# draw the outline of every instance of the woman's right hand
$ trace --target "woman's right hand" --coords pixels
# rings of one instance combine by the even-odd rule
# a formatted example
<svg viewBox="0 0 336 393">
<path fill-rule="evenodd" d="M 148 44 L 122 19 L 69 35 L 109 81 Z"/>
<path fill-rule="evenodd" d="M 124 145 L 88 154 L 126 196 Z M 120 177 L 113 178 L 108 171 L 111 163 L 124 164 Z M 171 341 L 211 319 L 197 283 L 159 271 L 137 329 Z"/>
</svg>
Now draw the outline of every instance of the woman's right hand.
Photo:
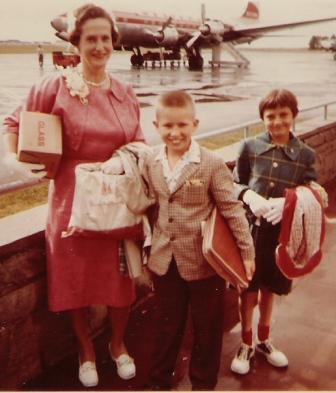
<svg viewBox="0 0 336 393">
<path fill-rule="evenodd" d="M 144 286 L 151 289 L 151 291 L 154 291 L 154 289 L 152 277 L 153 273 L 149 270 L 147 266 L 143 266 L 141 276 L 137 277 L 135 280 L 137 285 L 140 286 Z"/>
<path fill-rule="evenodd" d="M 16 153 L 12 152 L 8 152 L 4 157 L 3 161 L 4 163 L 12 173 L 13 175 L 18 177 L 21 180 L 37 179 L 41 179 L 46 176 L 47 172 L 45 169 L 45 165 L 43 164 L 28 163 L 19 161 Z"/>
</svg>

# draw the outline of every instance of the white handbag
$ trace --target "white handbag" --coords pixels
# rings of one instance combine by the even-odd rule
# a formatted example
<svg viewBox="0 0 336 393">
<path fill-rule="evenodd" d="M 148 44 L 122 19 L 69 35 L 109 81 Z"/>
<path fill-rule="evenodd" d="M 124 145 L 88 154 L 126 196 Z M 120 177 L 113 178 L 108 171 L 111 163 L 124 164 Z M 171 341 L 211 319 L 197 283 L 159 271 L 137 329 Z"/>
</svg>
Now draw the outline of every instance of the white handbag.
<svg viewBox="0 0 336 393">
<path fill-rule="evenodd" d="M 141 238 L 143 235 L 143 216 L 146 210 L 153 202 L 148 193 L 147 187 L 139 172 L 137 165 L 130 155 L 118 149 L 113 155 L 120 158 L 125 173 L 119 174 L 106 173 L 101 169 L 102 163 L 86 164 L 81 164 L 77 166 L 75 172 L 76 180 L 74 196 L 71 215 L 67 230 L 61 236 L 66 237 L 74 234 L 81 235 L 98 235 L 107 234 L 119 239 L 128 238 Z"/>
</svg>

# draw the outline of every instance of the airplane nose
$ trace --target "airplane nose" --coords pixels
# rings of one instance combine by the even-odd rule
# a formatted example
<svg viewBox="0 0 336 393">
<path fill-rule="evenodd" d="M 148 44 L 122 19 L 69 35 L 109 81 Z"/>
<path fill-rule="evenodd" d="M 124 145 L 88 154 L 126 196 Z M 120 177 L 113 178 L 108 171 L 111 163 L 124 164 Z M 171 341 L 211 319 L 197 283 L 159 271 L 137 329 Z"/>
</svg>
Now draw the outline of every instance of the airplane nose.
<svg viewBox="0 0 336 393">
<path fill-rule="evenodd" d="M 64 18 L 58 17 L 56 17 L 50 22 L 52 27 L 59 32 L 63 32 L 66 31 L 66 26 L 64 20 Z"/>
</svg>

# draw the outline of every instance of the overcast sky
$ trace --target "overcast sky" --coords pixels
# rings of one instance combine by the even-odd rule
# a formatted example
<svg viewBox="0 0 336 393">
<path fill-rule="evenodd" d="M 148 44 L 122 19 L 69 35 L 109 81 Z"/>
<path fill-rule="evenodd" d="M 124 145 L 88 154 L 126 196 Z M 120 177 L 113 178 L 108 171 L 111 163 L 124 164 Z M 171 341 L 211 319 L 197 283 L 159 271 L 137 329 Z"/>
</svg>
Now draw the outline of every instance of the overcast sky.
<svg viewBox="0 0 336 393">
<path fill-rule="evenodd" d="M 242 13 L 247 0 L 146 0 L 140 1 L 136 0 L 21 0 L 0 0 L 0 40 L 13 39 L 41 41 L 51 41 L 55 39 L 53 30 L 50 25 L 50 21 L 53 17 L 87 2 L 93 2 L 111 10 L 138 11 L 153 12 L 161 14 L 188 16 L 198 18 L 200 14 L 200 4 L 205 3 L 207 16 L 221 19 L 225 21 L 230 21 Z M 261 15 L 261 23 L 271 21 L 279 21 L 330 16 L 336 16 L 336 0 L 259 0 Z M 335 22 L 335 33 L 336 31 L 336 20 Z"/>
</svg>

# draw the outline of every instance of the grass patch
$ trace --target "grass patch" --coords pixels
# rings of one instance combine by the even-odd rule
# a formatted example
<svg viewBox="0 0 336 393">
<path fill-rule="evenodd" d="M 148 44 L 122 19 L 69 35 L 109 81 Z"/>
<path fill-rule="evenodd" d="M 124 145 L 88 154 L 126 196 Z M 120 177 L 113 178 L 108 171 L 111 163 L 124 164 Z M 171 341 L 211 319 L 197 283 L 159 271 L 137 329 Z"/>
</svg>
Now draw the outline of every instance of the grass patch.
<svg viewBox="0 0 336 393">
<path fill-rule="evenodd" d="M 244 127 L 235 131 L 216 136 L 212 136 L 208 138 L 204 139 L 198 141 L 201 145 L 211 150 L 215 150 L 241 141 L 244 137 Z M 249 128 L 248 137 L 253 136 L 258 134 L 262 132 L 264 129 L 263 123 Z"/>
<path fill-rule="evenodd" d="M 0 196 L 0 218 L 26 210 L 45 203 L 47 202 L 48 190 L 48 182 L 42 183 L 33 186 L 8 193 Z M 215 150 L 228 145 L 241 141 L 244 136 L 244 129 L 242 129 L 229 133 L 224 134 L 199 141 L 201 145 L 210 149 Z M 263 125 L 257 125 L 249 129 L 249 136 L 255 135 L 259 133 L 263 130 Z"/>
<path fill-rule="evenodd" d="M 48 190 L 48 182 L 44 182 L 24 189 L 19 190 L 10 192 L 0 196 L 0 218 L 6 217 L 6 216 L 17 213 L 21 211 L 29 209 L 39 205 L 45 204 L 47 202 Z"/>
<path fill-rule="evenodd" d="M 30 54 L 32 53 L 37 55 L 37 47 L 38 43 L 11 43 L 13 44 L 7 43 L 0 43 L 0 54 L 25 54 L 29 53 Z M 61 51 L 66 49 L 66 45 L 62 43 L 56 44 L 45 44 L 41 43 L 42 46 L 44 54 L 51 53 L 54 51 Z"/>
</svg>

